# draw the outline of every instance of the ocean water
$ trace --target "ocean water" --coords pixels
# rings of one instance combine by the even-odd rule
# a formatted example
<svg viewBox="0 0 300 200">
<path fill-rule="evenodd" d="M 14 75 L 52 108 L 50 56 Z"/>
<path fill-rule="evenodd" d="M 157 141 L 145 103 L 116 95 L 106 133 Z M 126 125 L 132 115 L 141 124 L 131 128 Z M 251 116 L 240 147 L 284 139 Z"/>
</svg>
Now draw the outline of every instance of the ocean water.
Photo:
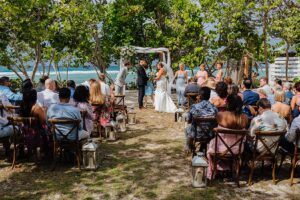
<svg viewBox="0 0 300 200">
<path fill-rule="evenodd" d="M 78 68 L 69 68 L 68 73 L 66 69 L 66 68 L 61 69 L 60 71 L 61 79 L 64 80 L 74 80 L 77 84 L 81 83 L 90 79 L 98 79 L 98 78 L 97 74 L 93 68 L 80 67 Z M 109 76 L 114 81 L 119 71 L 119 66 L 113 65 L 107 69 L 107 72 Z M 14 72 L 11 71 L 5 68 L 0 66 L 0 77 L 3 76 L 7 76 L 11 78 L 17 78 L 17 77 Z M 136 78 L 136 73 L 133 71 L 129 71 L 126 81 L 129 84 L 135 82 Z M 36 75 L 36 80 L 37 80 L 41 77 L 42 73 L 39 69 Z M 50 78 L 55 79 L 56 79 L 55 71 L 51 71 L 50 74 Z M 264 70 L 259 69 L 259 77 L 263 76 L 265 74 Z M 190 76 L 192 76 L 192 71 L 187 69 L 189 77 Z M 30 68 L 28 72 L 28 73 L 30 77 L 31 72 Z M 194 75 L 197 71 L 198 70 L 194 70 Z"/>
</svg>

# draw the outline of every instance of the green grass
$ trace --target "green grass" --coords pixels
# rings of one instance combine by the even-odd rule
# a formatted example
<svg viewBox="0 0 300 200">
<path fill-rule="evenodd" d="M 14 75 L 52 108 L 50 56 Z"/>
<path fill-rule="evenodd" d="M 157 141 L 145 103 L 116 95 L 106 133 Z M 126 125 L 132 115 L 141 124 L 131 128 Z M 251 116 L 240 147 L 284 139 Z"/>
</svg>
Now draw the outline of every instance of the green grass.
<svg viewBox="0 0 300 200">
<path fill-rule="evenodd" d="M 257 197 L 266 199 L 271 198 L 276 199 L 276 195 L 268 194 L 264 191 L 260 192 L 253 192 L 246 187 L 238 189 L 236 186 L 225 186 L 222 182 L 213 184 L 212 186 L 204 189 L 196 189 L 191 187 L 190 161 L 183 156 L 183 151 L 184 138 L 182 130 L 176 130 L 180 135 L 176 135 L 173 127 L 179 127 L 173 123 L 173 115 L 169 114 L 160 114 L 160 118 L 149 120 L 149 115 L 157 115 L 152 112 L 144 112 L 143 115 L 139 114 L 140 123 L 133 127 L 126 133 L 121 133 L 121 139 L 117 142 L 100 144 L 101 156 L 101 167 L 96 171 L 80 171 L 74 167 L 63 163 L 59 163 L 56 171 L 51 171 L 47 165 L 43 165 L 38 167 L 33 164 L 24 163 L 12 171 L 7 163 L 0 161 L 0 199 L 109 199 L 130 199 L 134 198 L 143 199 L 168 199 L 172 200 L 199 199 L 241 199 L 246 198 L 251 199 Z M 295 198 L 299 192 L 299 186 L 296 186 L 295 193 L 288 191 L 289 197 Z M 163 119 L 165 120 L 164 125 L 159 121 Z M 157 129 L 157 125 L 165 127 Z"/>
</svg>

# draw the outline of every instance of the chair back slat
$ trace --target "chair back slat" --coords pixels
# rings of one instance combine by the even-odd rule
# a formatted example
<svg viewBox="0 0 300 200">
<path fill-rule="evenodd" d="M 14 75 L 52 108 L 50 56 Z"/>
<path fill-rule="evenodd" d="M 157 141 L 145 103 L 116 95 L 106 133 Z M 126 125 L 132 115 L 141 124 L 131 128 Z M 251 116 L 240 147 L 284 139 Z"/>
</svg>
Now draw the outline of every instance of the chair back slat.
<svg viewBox="0 0 300 200">
<path fill-rule="evenodd" d="M 223 152 L 221 152 L 218 154 L 225 156 L 223 155 L 228 155 L 228 154 L 233 157 L 238 156 L 240 156 L 242 150 L 242 146 L 244 139 L 249 132 L 250 131 L 244 130 L 226 129 L 219 128 L 215 128 L 214 131 L 216 133 L 215 142 L 215 152 L 218 153 L 218 141 L 222 141 L 221 142 L 226 148 L 227 149 Z M 232 144 L 227 143 L 223 138 L 222 135 L 226 135 L 235 136 L 237 137 L 237 140 Z M 239 153 L 235 154 L 232 149 L 237 146 L 238 148 L 238 152 Z"/>
<path fill-rule="evenodd" d="M 57 135 L 59 135 L 62 139 L 59 140 L 61 141 L 74 141 L 68 138 L 68 136 L 72 134 L 73 134 L 74 129 L 76 131 L 75 134 L 75 140 L 78 141 L 79 139 L 79 125 L 81 121 L 80 119 L 75 119 L 62 118 L 58 119 L 49 119 L 48 121 L 51 123 L 52 127 L 52 133 L 54 136 L 55 141 L 57 141 L 58 140 Z M 62 133 L 62 131 L 60 129 L 59 125 L 71 125 L 70 129 L 67 133 Z"/>
<path fill-rule="evenodd" d="M 298 145 L 300 144 L 300 129 L 297 129 L 296 132 L 296 136 L 295 145 L 296 143 L 294 150 L 294 155 L 299 156 L 300 156 L 300 155 L 299 151 L 298 153 L 299 147 Z"/>
<path fill-rule="evenodd" d="M 86 120 L 87 114 L 87 110 L 81 110 L 80 113 L 81 113 L 81 117 L 83 122 L 83 129 L 86 130 L 87 130 L 86 125 L 85 118 Z"/>
<path fill-rule="evenodd" d="M 255 134 L 256 136 L 254 146 L 254 154 L 253 156 L 257 158 L 255 159 L 260 159 L 264 157 L 275 157 L 276 154 L 278 149 L 280 138 L 285 135 L 286 131 L 256 131 Z M 260 152 L 256 152 L 258 151 L 258 145 L 259 141 L 263 145 L 264 149 Z M 267 145 L 267 140 L 270 139 L 271 141 L 271 137 L 274 141 L 272 143 L 268 144 Z M 274 138 L 274 137 L 279 137 L 275 139 Z"/>
</svg>

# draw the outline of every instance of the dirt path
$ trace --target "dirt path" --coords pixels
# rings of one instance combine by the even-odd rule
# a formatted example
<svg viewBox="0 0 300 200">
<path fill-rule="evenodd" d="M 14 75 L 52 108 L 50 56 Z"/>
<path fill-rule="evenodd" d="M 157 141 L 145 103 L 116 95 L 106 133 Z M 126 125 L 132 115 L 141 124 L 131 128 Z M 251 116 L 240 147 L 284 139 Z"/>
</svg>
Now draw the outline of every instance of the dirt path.
<svg viewBox="0 0 300 200">
<path fill-rule="evenodd" d="M 245 183 L 248 174 L 245 172 L 242 178 L 242 186 L 238 188 L 230 183 L 225 183 L 217 181 L 210 187 L 203 189 L 195 189 L 191 187 L 190 158 L 184 157 L 183 152 L 184 137 L 183 130 L 183 124 L 174 122 L 174 114 L 158 113 L 151 109 L 145 111 L 137 113 L 138 124 L 134 125 L 130 125 L 127 132 L 120 134 L 120 138 L 116 143 L 104 142 L 100 145 L 102 158 L 100 169 L 95 172 L 87 171 L 79 171 L 74 167 L 63 164 L 54 172 L 50 171 L 48 166 L 43 166 L 37 167 L 32 163 L 19 165 L 19 167 L 12 171 L 7 163 L 0 161 L 0 199 L 121 199 L 257 199 L 300 199 L 300 182 L 292 187 L 288 186 L 288 172 L 283 171 L 279 182 L 276 186 L 272 185 L 270 170 L 266 169 L 264 178 L 255 179 L 255 184 L 249 188 Z M 136 93 L 128 93 L 127 104 L 131 104 L 136 102 Z M 256 177 L 261 177 L 259 168 L 255 174 Z M 299 182 L 299 178 L 295 180 Z"/>
</svg>

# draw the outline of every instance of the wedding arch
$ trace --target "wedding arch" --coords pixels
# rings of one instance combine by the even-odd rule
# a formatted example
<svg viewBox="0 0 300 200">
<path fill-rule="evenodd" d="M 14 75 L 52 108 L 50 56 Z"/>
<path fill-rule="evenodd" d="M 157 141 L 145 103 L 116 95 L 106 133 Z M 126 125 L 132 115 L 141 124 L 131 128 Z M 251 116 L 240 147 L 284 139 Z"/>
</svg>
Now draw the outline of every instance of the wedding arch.
<svg viewBox="0 0 300 200">
<path fill-rule="evenodd" d="M 171 57 L 169 49 L 164 47 L 155 48 L 145 47 L 127 46 L 121 48 L 120 67 L 120 68 L 124 67 L 124 63 L 127 58 L 127 57 L 131 57 L 135 55 L 136 54 L 144 54 L 161 53 L 162 55 L 162 62 L 164 63 L 164 67 L 166 70 L 168 78 L 168 91 L 171 92 L 172 84 L 174 78 L 174 74 L 171 65 Z"/>
</svg>

